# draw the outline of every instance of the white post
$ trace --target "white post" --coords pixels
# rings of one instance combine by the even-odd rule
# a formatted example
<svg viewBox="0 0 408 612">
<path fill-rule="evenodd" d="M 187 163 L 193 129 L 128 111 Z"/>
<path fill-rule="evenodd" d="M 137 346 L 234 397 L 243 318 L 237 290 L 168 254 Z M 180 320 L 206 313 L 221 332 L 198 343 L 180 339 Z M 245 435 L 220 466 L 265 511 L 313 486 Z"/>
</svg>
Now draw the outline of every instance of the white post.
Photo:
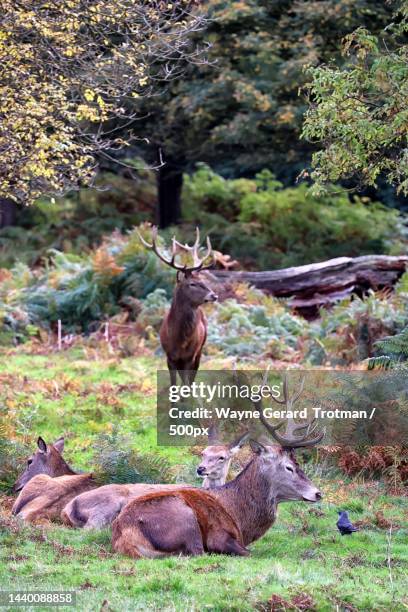
<svg viewBox="0 0 408 612">
<path fill-rule="evenodd" d="M 61 351 L 62 349 L 62 326 L 60 318 L 58 321 L 58 350 Z"/>
</svg>

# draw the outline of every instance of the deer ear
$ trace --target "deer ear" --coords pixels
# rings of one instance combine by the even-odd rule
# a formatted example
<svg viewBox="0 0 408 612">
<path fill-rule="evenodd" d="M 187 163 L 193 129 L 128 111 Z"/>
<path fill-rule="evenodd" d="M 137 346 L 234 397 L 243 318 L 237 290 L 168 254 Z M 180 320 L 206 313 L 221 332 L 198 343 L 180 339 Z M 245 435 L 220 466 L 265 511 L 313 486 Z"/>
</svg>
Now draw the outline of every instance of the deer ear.
<svg viewBox="0 0 408 612">
<path fill-rule="evenodd" d="M 244 444 L 245 444 L 249 437 L 249 432 L 246 432 L 234 441 L 229 445 L 230 452 L 233 454 L 236 454 Z"/>
<path fill-rule="evenodd" d="M 267 452 L 267 450 L 266 446 L 255 440 L 251 439 L 250 441 L 250 445 L 253 452 L 259 455 L 263 453 Z"/>
<path fill-rule="evenodd" d="M 176 282 L 179 283 L 185 280 L 186 278 L 186 274 L 183 272 L 179 270 L 176 275 Z"/>
<path fill-rule="evenodd" d="M 56 450 L 57 450 L 61 455 L 64 449 L 64 437 L 61 437 L 55 441 L 53 445 Z"/>
<path fill-rule="evenodd" d="M 37 441 L 37 446 L 41 453 L 46 453 L 47 451 L 47 446 L 43 438 L 41 437 L 39 437 Z"/>
</svg>

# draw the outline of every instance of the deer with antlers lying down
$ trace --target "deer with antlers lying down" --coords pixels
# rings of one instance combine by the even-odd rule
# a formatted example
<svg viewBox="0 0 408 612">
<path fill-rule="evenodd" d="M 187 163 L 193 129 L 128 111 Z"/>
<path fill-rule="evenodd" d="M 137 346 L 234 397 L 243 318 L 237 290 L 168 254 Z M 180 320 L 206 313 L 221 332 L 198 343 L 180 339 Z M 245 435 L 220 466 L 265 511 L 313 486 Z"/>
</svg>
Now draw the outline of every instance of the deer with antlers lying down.
<svg viewBox="0 0 408 612">
<path fill-rule="evenodd" d="M 202 352 L 207 336 L 207 320 L 200 306 L 206 303 L 216 301 L 218 297 L 199 273 L 209 268 L 212 264 L 204 265 L 204 262 L 212 256 L 212 248 L 209 238 L 207 238 L 207 251 L 203 257 L 199 257 L 200 235 L 198 228 L 196 230 L 196 240 L 193 246 L 183 245 L 174 238 L 172 242 L 171 258 L 167 259 L 159 250 L 157 244 L 157 227 L 152 228 L 152 244 L 146 242 L 139 233 L 140 239 L 145 247 L 153 252 L 165 264 L 177 270 L 177 281 L 170 309 L 165 316 L 160 331 L 160 340 L 166 356 L 172 386 L 177 382 L 177 371 L 185 384 L 193 382 L 199 367 Z M 181 253 L 191 253 L 193 258 L 193 264 L 189 266 L 176 263 L 176 257 Z"/>
<path fill-rule="evenodd" d="M 178 490 L 170 492 L 153 493 L 129 502 L 112 524 L 112 545 L 115 550 L 135 558 L 185 554 L 196 555 L 208 552 L 243 555 L 248 554 L 247 545 L 261 537 L 274 524 L 278 503 L 299 500 L 315 502 L 321 499 L 322 495 L 299 467 L 294 454 L 294 448 L 316 445 L 323 437 L 324 433 L 320 433 L 309 439 L 312 424 L 289 423 L 287 435 L 282 435 L 277 431 L 283 424 L 272 426 L 263 415 L 262 407 L 259 402 L 263 422 L 267 430 L 280 446 L 267 445 L 252 441 L 254 457 L 242 472 L 231 482 L 209 491 L 200 491 L 196 489 Z M 306 433 L 300 437 L 294 434 L 306 428 Z M 294 401 L 286 397 L 286 402 Z M 285 382 L 285 394 L 288 387 Z"/>
<path fill-rule="evenodd" d="M 74 497 L 83 492 L 96 488 L 97 484 L 90 473 L 78 474 L 67 464 L 62 455 L 64 447 L 64 438 L 60 438 L 53 444 L 47 444 L 40 436 L 37 442 L 37 451 L 28 458 L 26 468 L 15 483 L 13 490 L 19 494 L 12 508 L 12 514 L 28 523 L 44 519 L 51 520 L 59 520 L 62 508 Z"/>
<path fill-rule="evenodd" d="M 111 524 L 127 503 L 131 500 L 153 492 L 177 490 L 183 488 L 191 488 L 191 485 L 183 484 L 172 485 L 154 484 L 142 484 L 109 484 L 90 491 L 85 492 L 72 499 L 62 510 L 61 517 L 66 525 L 88 529 L 98 529 Z M 243 445 L 249 434 L 245 433 L 228 445 L 214 444 L 207 446 L 202 453 L 200 464 L 197 468 L 197 474 L 203 478 L 203 488 L 212 488 L 225 483 L 232 458 Z M 208 441 L 218 442 L 215 438 Z"/>
</svg>

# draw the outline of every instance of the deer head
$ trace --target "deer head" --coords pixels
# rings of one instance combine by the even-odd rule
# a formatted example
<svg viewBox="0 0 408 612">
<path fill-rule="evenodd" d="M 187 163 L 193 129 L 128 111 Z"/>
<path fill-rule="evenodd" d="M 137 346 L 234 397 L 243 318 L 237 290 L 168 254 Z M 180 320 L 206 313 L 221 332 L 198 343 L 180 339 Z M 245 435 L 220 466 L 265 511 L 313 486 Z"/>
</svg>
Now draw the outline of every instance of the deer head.
<svg viewBox="0 0 408 612">
<path fill-rule="evenodd" d="M 292 419 L 288 419 L 285 434 L 277 432 L 283 426 L 284 421 L 272 426 L 265 417 L 261 401 L 256 403 L 260 414 L 260 418 L 266 430 L 279 445 L 265 445 L 258 441 L 251 441 L 252 450 L 258 455 L 260 472 L 264 474 L 266 480 L 272 483 L 277 501 L 301 500 L 315 502 L 322 498 L 322 494 L 308 478 L 297 463 L 294 449 L 314 446 L 320 442 L 324 436 L 324 431 L 316 433 L 317 424 L 315 418 L 311 422 L 297 423 Z M 286 406 L 286 410 L 293 410 L 294 405 L 300 398 L 304 388 L 305 378 L 303 378 L 297 392 L 290 396 L 287 377 L 285 376 L 283 386 L 283 399 L 272 397 L 273 401 Z M 263 383 L 265 385 L 267 376 L 266 371 Z"/>
<path fill-rule="evenodd" d="M 320 491 L 311 481 L 302 470 L 298 464 L 293 450 L 287 450 L 281 447 L 275 445 L 271 446 L 263 444 L 258 441 L 250 440 L 252 450 L 257 456 L 256 460 L 258 469 L 262 480 L 269 489 L 273 490 L 274 498 L 277 502 L 302 500 L 309 502 L 316 502 L 323 498 Z"/>
<path fill-rule="evenodd" d="M 250 433 L 246 432 L 228 445 L 213 444 L 205 448 L 201 455 L 201 460 L 200 464 L 197 468 L 197 475 L 203 478 L 203 488 L 212 488 L 223 485 L 226 481 L 231 462 L 233 457 L 245 443 Z"/>
<path fill-rule="evenodd" d="M 209 237 L 207 237 L 207 250 L 203 257 L 199 257 L 200 241 L 200 233 L 198 228 L 196 228 L 196 239 L 193 245 L 182 244 L 173 236 L 171 250 L 171 258 L 168 259 L 159 251 L 157 243 L 157 235 L 158 231 L 156 225 L 152 229 L 152 242 L 151 244 L 144 240 L 142 236 L 138 233 L 140 239 L 143 245 L 150 250 L 164 263 L 177 271 L 177 283 L 176 292 L 178 297 L 182 297 L 184 301 L 194 307 L 196 307 L 204 303 L 217 301 L 218 297 L 215 293 L 204 281 L 200 273 L 204 270 L 209 269 L 213 264 L 213 256 L 211 244 Z M 176 259 L 179 254 L 192 254 L 192 265 L 181 264 L 176 262 Z M 203 264 L 211 257 L 211 262 L 207 265 Z"/>
<path fill-rule="evenodd" d="M 178 273 L 177 278 L 176 292 L 177 298 L 183 300 L 184 303 L 189 304 L 192 308 L 197 307 L 203 304 L 217 301 L 218 297 L 212 289 L 206 284 L 201 276 L 197 273 L 192 273 L 186 276 L 184 273 Z"/>
<path fill-rule="evenodd" d="M 63 458 L 62 454 L 64 447 L 64 438 L 62 437 L 52 444 L 47 444 L 40 436 L 37 441 L 37 450 L 27 460 L 26 468 L 14 484 L 13 491 L 18 492 L 35 476 L 39 474 L 46 474 L 52 477 L 61 476 L 67 474 L 74 474 L 73 470 L 70 468 Z"/>
</svg>

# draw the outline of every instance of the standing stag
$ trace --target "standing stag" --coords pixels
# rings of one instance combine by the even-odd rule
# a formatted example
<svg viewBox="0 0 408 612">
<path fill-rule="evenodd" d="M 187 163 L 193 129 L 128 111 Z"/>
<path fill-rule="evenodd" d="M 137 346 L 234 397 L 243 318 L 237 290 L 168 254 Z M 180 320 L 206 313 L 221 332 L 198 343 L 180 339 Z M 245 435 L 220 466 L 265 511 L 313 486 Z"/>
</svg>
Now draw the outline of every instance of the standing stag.
<svg viewBox="0 0 408 612">
<path fill-rule="evenodd" d="M 177 270 L 177 282 L 170 309 L 164 318 L 160 331 L 160 338 L 163 349 L 167 357 L 167 363 L 170 375 L 171 385 L 177 384 L 177 371 L 183 382 L 188 384 L 194 381 L 200 363 L 201 355 L 207 336 L 207 320 L 200 306 L 209 302 L 214 302 L 219 298 L 204 281 L 200 273 L 212 266 L 203 264 L 212 254 L 211 242 L 207 236 L 207 251 L 203 258 L 199 257 L 200 237 L 198 227 L 196 231 L 196 241 L 192 247 L 179 243 L 174 237 L 172 241 L 171 259 L 167 259 L 159 250 L 157 244 L 157 227 L 152 228 L 152 244 L 147 242 L 138 234 L 144 246 L 155 253 L 158 258 L 167 265 Z M 193 265 L 189 266 L 176 263 L 176 256 L 184 252 L 192 253 Z"/>
<path fill-rule="evenodd" d="M 75 496 L 85 491 L 89 491 L 97 486 L 90 473 L 77 474 L 66 462 L 62 456 L 64 445 L 64 438 L 60 438 L 53 444 L 48 444 L 39 436 L 37 443 L 38 450 L 28 458 L 26 468 L 15 483 L 13 490 L 19 494 L 12 508 L 12 514 L 28 522 L 32 522 L 41 519 L 59 519 L 62 508 Z"/>
<path fill-rule="evenodd" d="M 113 523 L 112 544 L 114 549 L 135 558 L 146 557 L 152 558 L 177 554 L 195 555 L 210 552 L 243 555 L 249 554 L 245 546 L 261 537 L 272 525 L 276 519 L 277 507 L 280 502 L 301 500 L 309 502 L 319 501 L 322 495 L 300 468 L 294 453 L 295 448 L 313 446 L 322 440 L 324 433 L 319 433 L 310 439 L 311 424 L 303 425 L 290 422 L 286 434 L 281 436 L 277 431 L 283 423 L 273 426 L 264 418 L 261 406 L 263 422 L 271 436 L 279 442 L 279 446 L 271 446 L 252 441 L 253 458 L 243 471 L 232 481 L 221 487 L 208 491 L 194 489 L 150 494 L 129 503 Z M 302 437 L 294 434 L 307 428 Z M 286 402 L 294 401 L 286 396 Z"/>
<path fill-rule="evenodd" d="M 191 485 L 183 484 L 138 484 L 108 484 L 93 490 L 82 493 L 73 499 L 66 505 L 61 514 L 61 518 L 66 525 L 89 529 L 99 529 L 111 524 L 127 503 L 134 499 L 153 492 L 178 490 L 182 488 L 191 488 Z M 206 447 L 202 454 L 202 459 L 196 473 L 203 478 L 203 488 L 211 488 L 225 484 L 232 457 L 242 447 L 249 434 L 245 434 L 229 445 L 213 445 Z"/>
</svg>

